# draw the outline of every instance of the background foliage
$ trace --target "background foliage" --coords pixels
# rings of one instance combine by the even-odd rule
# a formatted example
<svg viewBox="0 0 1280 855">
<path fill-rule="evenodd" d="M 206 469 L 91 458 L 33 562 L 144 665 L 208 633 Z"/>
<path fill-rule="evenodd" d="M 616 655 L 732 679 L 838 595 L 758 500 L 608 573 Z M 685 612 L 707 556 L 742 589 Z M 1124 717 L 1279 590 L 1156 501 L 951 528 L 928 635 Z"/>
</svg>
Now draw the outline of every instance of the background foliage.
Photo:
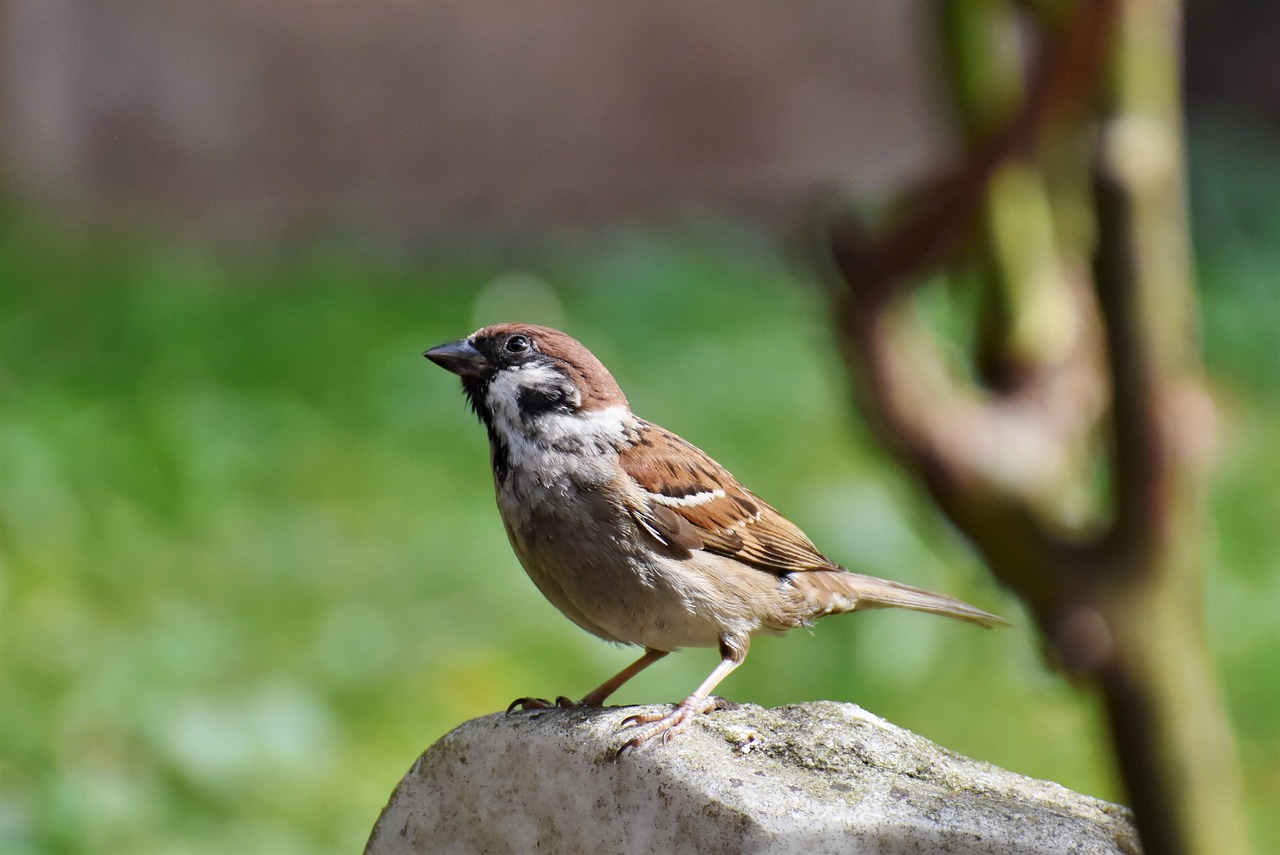
<svg viewBox="0 0 1280 855">
<path fill-rule="evenodd" d="M 357 850 L 393 786 L 422 748 L 462 720 L 501 709 L 515 696 L 582 693 L 633 656 L 582 634 L 541 599 L 509 553 L 493 504 L 483 437 L 450 376 L 420 360 L 420 351 L 493 320 L 518 318 L 562 325 L 584 340 L 617 374 L 637 411 L 697 442 L 802 525 L 825 551 L 853 568 L 951 592 L 1020 621 L 1016 607 L 866 437 L 851 409 L 818 294 L 762 235 L 701 221 L 564 238 L 520 250 L 458 250 L 405 257 L 332 244 L 269 261 L 219 258 L 206 251 L 68 234 L 11 212 L 0 220 L 0 852 L 320 852 Z M 1275 534 L 1280 476 L 1280 296 L 1273 271 L 1280 267 L 1280 164 L 1253 136 L 1194 134 L 1193 197 L 1207 357 L 1222 415 L 1223 451 L 1213 493 L 1208 606 L 1211 633 L 1240 739 L 1259 848 L 1280 850 L 1280 734 L 1277 730 L 1280 566 Z M 1028 629 L 988 633 L 924 616 L 886 612 L 823 621 L 812 633 L 762 640 L 723 693 L 767 706 L 822 697 L 851 701 L 966 754 L 1107 798 L 1121 798 L 1106 767 L 1092 702 L 1043 669 Z M 649 671 L 619 692 L 619 704 L 679 699 L 713 666 L 713 651 L 689 651 Z M 937 293 L 938 315 L 959 310 Z"/>
</svg>

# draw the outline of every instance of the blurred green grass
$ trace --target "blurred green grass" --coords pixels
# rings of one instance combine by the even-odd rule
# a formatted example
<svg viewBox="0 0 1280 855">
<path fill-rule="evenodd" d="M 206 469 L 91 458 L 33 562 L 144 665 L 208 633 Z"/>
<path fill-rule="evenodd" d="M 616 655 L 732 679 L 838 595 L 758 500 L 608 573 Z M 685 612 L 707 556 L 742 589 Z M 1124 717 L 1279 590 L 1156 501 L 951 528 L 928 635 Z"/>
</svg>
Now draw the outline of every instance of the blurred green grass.
<svg viewBox="0 0 1280 855">
<path fill-rule="evenodd" d="M 761 640 L 724 689 L 728 697 L 770 705 L 820 698 L 853 701 L 956 750 L 1106 798 L 1117 798 L 1094 704 L 1042 668 L 1027 621 L 858 424 L 827 335 L 820 296 L 790 271 L 766 239 L 737 227 L 708 224 L 604 232 L 518 251 L 391 256 L 348 245 L 272 260 L 223 260 L 206 251 L 74 236 L 11 213 L 0 224 L 0 852 L 325 852 L 358 850 L 392 787 L 422 749 L 460 721 L 503 708 L 513 696 L 583 693 L 634 655 L 583 635 L 540 598 L 509 552 L 492 501 L 483 433 L 466 409 L 454 379 L 420 359 L 421 350 L 501 318 L 561 324 L 590 345 L 619 377 L 636 410 L 696 441 L 801 524 L 830 555 L 857 569 L 948 591 L 1012 617 L 1022 628 L 993 634 L 917 615 L 884 612 L 823 621 L 813 632 Z M 1279 172 L 1270 154 L 1241 158 L 1239 140 L 1204 138 L 1194 177 L 1207 353 L 1224 413 L 1224 456 L 1214 488 L 1208 607 L 1213 642 L 1242 742 L 1252 816 L 1264 851 L 1280 848 L 1280 739 L 1277 733 L 1280 569 L 1275 533 L 1280 475 L 1280 345 L 1273 331 L 1280 305 L 1272 274 L 1280 260 Z M 619 704 L 679 699 L 706 675 L 715 654 L 690 650 L 651 669 L 617 695 Z"/>
</svg>

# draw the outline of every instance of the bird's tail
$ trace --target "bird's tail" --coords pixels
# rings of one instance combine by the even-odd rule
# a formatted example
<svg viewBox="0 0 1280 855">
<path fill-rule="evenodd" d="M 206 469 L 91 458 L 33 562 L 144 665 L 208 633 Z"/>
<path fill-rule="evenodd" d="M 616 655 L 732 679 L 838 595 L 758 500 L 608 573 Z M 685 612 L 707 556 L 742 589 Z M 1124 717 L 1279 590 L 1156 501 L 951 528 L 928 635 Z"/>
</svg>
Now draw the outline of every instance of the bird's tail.
<svg viewBox="0 0 1280 855">
<path fill-rule="evenodd" d="M 1009 626 L 1008 621 L 955 598 L 890 580 L 839 570 L 816 570 L 791 574 L 789 579 L 804 595 L 813 608 L 812 618 L 829 614 L 876 608 L 902 608 L 950 617 L 987 627 Z"/>
</svg>

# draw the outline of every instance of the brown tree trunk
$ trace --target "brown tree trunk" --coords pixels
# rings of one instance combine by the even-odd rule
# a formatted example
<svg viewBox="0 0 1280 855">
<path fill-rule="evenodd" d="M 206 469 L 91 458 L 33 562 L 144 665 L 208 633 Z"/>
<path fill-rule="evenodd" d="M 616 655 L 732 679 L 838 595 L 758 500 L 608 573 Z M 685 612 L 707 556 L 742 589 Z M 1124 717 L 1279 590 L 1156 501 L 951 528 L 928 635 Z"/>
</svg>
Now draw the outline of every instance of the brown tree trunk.
<svg viewBox="0 0 1280 855">
<path fill-rule="evenodd" d="M 998 577 L 1027 603 L 1061 668 L 1100 692 L 1110 723 L 1115 759 L 1148 853 L 1239 853 L 1247 850 L 1232 733 L 1206 646 L 1200 598 L 1203 471 L 1213 432 L 1213 409 L 1201 386 L 1184 201 L 1179 72 L 1180 7 L 1172 0 L 1108 0 L 1031 4 L 1002 0 L 937 0 L 956 110 L 970 153 L 955 169 L 917 190 L 895 219 L 872 233 L 843 221 L 832 225 L 838 327 L 858 395 L 887 440 L 920 477 L 942 510 L 971 538 Z M 906 308 L 912 286 L 967 259 L 982 290 L 972 384 L 944 356 L 932 333 Z M 1037 36 L 1041 60 L 1024 78 L 1018 40 L 1029 26 Z M 1111 477 L 1102 491 L 1087 481 L 1101 457 Z M 1092 513 L 1080 520 L 1071 497 L 1092 496 Z"/>
</svg>

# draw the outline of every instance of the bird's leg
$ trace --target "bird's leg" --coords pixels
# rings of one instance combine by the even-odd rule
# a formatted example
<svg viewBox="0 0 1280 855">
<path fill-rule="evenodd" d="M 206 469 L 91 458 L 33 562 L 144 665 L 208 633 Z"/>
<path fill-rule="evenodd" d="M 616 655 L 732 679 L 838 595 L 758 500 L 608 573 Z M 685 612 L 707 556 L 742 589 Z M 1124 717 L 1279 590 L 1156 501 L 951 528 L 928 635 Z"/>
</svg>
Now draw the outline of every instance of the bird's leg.
<svg viewBox="0 0 1280 855">
<path fill-rule="evenodd" d="M 739 638 L 722 637 L 720 644 L 721 661 L 696 691 L 665 714 L 645 713 L 629 716 L 622 724 L 652 725 L 622 746 L 618 754 L 624 754 L 659 736 L 666 742 L 687 730 L 696 716 L 713 710 L 725 708 L 727 703 L 709 693 L 745 660 L 749 643 L 749 637 Z"/>
<path fill-rule="evenodd" d="M 619 688 L 650 665 L 665 657 L 669 651 L 646 649 L 643 656 L 585 696 L 575 705 L 581 707 L 598 707 Z"/>
<path fill-rule="evenodd" d="M 527 710 L 559 708 L 577 708 L 600 707 L 611 694 L 643 670 L 667 655 L 668 651 L 646 649 L 644 655 L 576 702 L 564 696 L 559 696 L 554 703 L 538 698 L 526 697 L 515 700 L 508 708 L 508 713 L 518 707 Z"/>
</svg>

